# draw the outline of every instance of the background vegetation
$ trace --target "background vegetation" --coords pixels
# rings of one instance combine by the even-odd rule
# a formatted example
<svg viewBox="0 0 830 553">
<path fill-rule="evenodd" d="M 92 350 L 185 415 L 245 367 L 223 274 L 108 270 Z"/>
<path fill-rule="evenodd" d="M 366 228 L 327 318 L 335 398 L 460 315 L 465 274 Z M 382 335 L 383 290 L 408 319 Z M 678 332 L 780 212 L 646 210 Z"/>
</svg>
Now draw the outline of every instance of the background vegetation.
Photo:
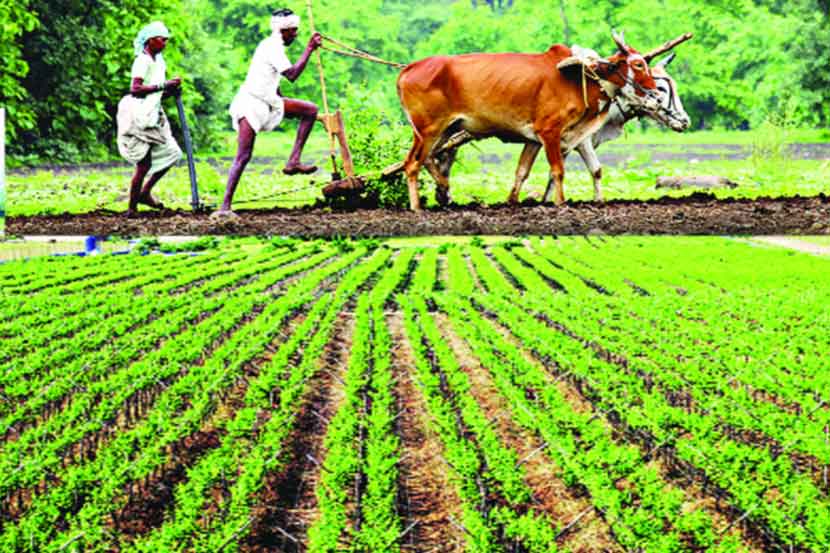
<svg viewBox="0 0 830 553">
<path fill-rule="evenodd" d="M 682 46 L 672 70 L 680 84 L 684 101 L 697 128 L 751 129 L 776 116 L 792 126 L 825 126 L 830 120 L 830 15 L 830 0 L 743 0 L 731 1 L 627 0 L 491 1 L 461 0 L 365 0 L 359 3 L 315 0 L 315 23 L 322 32 L 387 59 L 405 62 L 434 54 L 452 54 L 477 51 L 542 51 L 555 42 L 578 43 L 609 55 L 613 50 L 610 29 L 623 29 L 630 44 L 644 50 L 686 31 L 695 32 L 695 40 Z M 118 101 L 128 86 L 132 39 L 143 23 L 162 18 L 175 35 L 165 53 L 170 75 L 181 74 L 186 82 L 186 100 L 196 143 L 203 149 L 218 146 L 222 133 L 231 127 L 225 109 L 245 74 L 252 51 L 266 34 L 272 2 L 257 0 L 159 0 L 154 1 L 0 0 L 0 59 L 0 104 L 9 109 L 8 150 L 15 163 L 108 158 L 114 150 L 114 116 Z M 394 69 L 353 59 L 323 54 L 332 104 L 347 111 L 370 106 L 382 113 L 381 121 L 399 122 L 402 116 L 396 102 Z M 319 82 L 312 67 L 296 84 L 283 86 L 283 94 L 320 101 Z M 309 35 L 304 1 L 290 0 L 283 2 L 304 17 L 304 27 L 289 56 L 296 58 Z"/>
</svg>

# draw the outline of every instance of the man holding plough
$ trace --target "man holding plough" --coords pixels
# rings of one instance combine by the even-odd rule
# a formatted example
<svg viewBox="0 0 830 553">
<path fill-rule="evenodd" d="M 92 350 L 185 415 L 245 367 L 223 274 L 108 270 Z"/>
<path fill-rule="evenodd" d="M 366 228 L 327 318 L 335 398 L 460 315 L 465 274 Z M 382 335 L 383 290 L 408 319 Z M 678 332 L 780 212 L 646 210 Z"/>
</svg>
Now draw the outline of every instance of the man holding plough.
<svg viewBox="0 0 830 553">
<path fill-rule="evenodd" d="M 152 188 L 181 157 L 182 152 L 171 133 L 170 126 L 162 107 L 162 97 L 181 94 L 181 77 L 166 81 L 166 66 L 162 53 L 171 34 L 162 22 L 156 21 L 142 28 L 134 42 L 134 52 L 136 57 L 132 66 L 130 93 L 119 102 L 117 117 L 118 135 L 117 139 L 119 152 L 126 159 L 137 166 L 131 182 L 127 216 L 136 216 L 139 203 L 161 210 L 164 205 L 151 195 Z M 150 178 L 143 182 L 148 173 Z"/>
<path fill-rule="evenodd" d="M 314 103 L 298 99 L 284 98 L 280 95 L 279 84 L 282 76 L 293 82 L 302 74 L 309 60 L 310 54 L 322 44 L 320 33 L 314 33 L 297 63 L 292 65 L 285 54 L 285 47 L 293 43 L 297 37 L 300 18 L 288 9 L 273 11 L 270 24 L 272 35 L 261 42 L 255 52 L 245 81 L 234 98 L 229 109 L 234 129 L 238 131 L 238 151 L 229 172 L 225 195 L 221 208 L 214 213 L 214 217 L 235 216 L 231 210 L 232 199 L 242 173 L 251 158 L 257 133 L 275 129 L 285 116 L 300 119 L 295 143 L 283 171 L 286 175 L 309 174 L 317 170 L 317 166 L 301 164 L 301 154 L 317 117 L 318 109 Z"/>
</svg>

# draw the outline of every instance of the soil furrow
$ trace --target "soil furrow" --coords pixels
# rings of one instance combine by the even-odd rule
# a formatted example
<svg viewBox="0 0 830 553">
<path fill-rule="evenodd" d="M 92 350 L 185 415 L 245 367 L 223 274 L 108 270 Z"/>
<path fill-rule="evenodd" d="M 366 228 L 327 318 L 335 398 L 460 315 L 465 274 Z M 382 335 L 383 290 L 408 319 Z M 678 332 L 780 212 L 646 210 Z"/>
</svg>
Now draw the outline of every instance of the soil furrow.
<svg viewBox="0 0 830 553">
<path fill-rule="evenodd" d="M 773 533 L 763 524 L 734 507 L 734 501 L 730 493 L 716 486 L 704 472 L 679 457 L 674 447 L 665 444 L 659 446 L 658 440 L 647 433 L 627 427 L 617 412 L 602 410 L 600 396 L 586 380 L 559 366 L 554 361 L 532 349 L 528 352 L 554 378 L 572 388 L 571 394 L 579 397 L 582 403 L 590 405 L 592 410 L 614 429 L 615 441 L 635 444 L 644 454 L 643 461 L 654 464 L 663 480 L 684 490 L 688 498 L 687 505 L 703 508 L 712 519 L 716 529 L 736 535 L 749 550 L 756 551 L 765 551 L 771 548 L 784 549 L 785 545 L 778 542 Z M 480 308 L 481 313 L 486 317 L 519 348 L 526 349 L 519 339 L 500 323 L 498 315 Z"/>
<path fill-rule="evenodd" d="M 623 547 L 615 541 L 609 528 L 582 491 L 568 487 L 559 477 L 560 470 L 543 454 L 544 443 L 541 438 L 518 426 L 511 419 L 511 409 L 499 392 L 486 368 L 482 366 L 468 344 L 452 330 L 452 323 L 445 314 L 436 314 L 436 319 L 444 337 L 460 362 L 462 369 L 469 377 L 472 392 L 504 444 L 515 450 L 526 473 L 525 481 L 533 493 L 534 510 L 546 514 L 560 528 L 570 528 L 560 539 L 560 545 L 564 545 L 576 552 L 603 551 L 624 551 Z M 538 391 L 525 390 L 531 395 Z"/>
<path fill-rule="evenodd" d="M 184 210 L 159 213 L 143 213 L 136 219 L 127 219 L 121 214 L 99 213 L 23 216 L 7 216 L 6 221 L 7 232 L 17 235 L 83 235 L 98 234 L 137 235 L 192 235 L 219 234 L 252 235 L 298 235 L 299 228 L 301 237 L 451 235 L 585 235 L 589 233 L 622 234 L 702 234 L 723 235 L 830 234 L 830 198 L 822 193 L 812 197 L 797 197 L 742 199 L 718 199 L 710 193 L 696 192 L 681 198 L 664 197 L 652 200 L 571 201 L 561 206 L 543 205 L 529 199 L 520 208 L 510 205 L 467 205 L 430 209 L 417 213 L 393 209 L 332 210 L 323 206 L 286 209 L 239 210 L 239 220 L 230 221 L 211 219 L 209 214 L 195 214 Z"/>
<path fill-rule="evenodd" d="M 252 511 L 253 521 L 248 535 L 240 544 L 240 550 L 244 553 L 263 553 L 277 551 L 284 553 L 299 553 L 305 551 L 307 530 L 317 517 L 317 501 L 315 492 L 319 481 L 319 472 L 326 454 L 323 441 L 329 424 L 344 398 L 342 387 L 347 365 L 354 326 L 354 316 L 350 313 L 342 310 L 335 323 L 332 336 L 324 351 L 322 366 L 315 374 L 309 383 L 310 393 L 299 406 L 294 430 L 285 449 L 287 464 L 282 472 L 268 474 L 257 504 Z"/>
<path fill-rule="evenodd" d="M 269 362 L 279 344 L 285 342 L 305 318 L 307 309 L 296 312 L 284 323 L 283 329 L 270 343 L 257 358 L 249 360 L 241 369 L 243 376 L 235 381 L 230 389 L 217 391 L 217 397 L 222 398 L 212 411 L 211 416 L 198 431 L 167 447 L 168 461 L 143 482 L 131 483 L 127 486 L 128 502 L 112 516 L 112 526 L 132 539 L 161 526 L 166 512 L 173 506 L 175 486 L 187 479 L 186 469 L 195 464 L 202 455 L 219 446 L 223 433 L 216 430 L 217 422 L 231 418 L 235 412 L 244 407 L 244 399 L 250 383 L 259 375 L 261 368 Z"/>
<path fill-rule="evenodd" d="M 431 432 L 426 421 L 427 408 L 414 380 L 414 364 L 413 353 L 404 332 L 402 312 L 387 312 L 386 319 L 392 340 L 393 368 L 395 372 L 396 387 L 394 391 L 399 413 L 396 431 L 401 440 L 402 450 L 399 465 L 399 487 L 398 506 L 403 528 L 412 528 L 401 540 L 401 550 L 416 553 L 460 553 L 464 551 L 464 535 L 453 521 L 462 520 L 460 502 L 447 478 L 446 466 L 440 458 L 443 447 L 438 436 Z"/>
</svg>

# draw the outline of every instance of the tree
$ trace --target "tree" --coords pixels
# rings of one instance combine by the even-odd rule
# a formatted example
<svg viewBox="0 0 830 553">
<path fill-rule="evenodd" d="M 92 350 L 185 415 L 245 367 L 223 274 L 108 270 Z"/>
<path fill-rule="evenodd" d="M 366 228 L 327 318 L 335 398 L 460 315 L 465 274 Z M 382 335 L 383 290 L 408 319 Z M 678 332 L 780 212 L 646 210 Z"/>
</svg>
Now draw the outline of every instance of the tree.
<svg viewBox="0 0 830 553">
<path fill-rule="evenodd" d="M 135 0 L 112 1 L 46 0 L 38 3 L 40 23 L 21 36 L 21 57 L 30 70 L 18 83 L 28 92 L 28 102 L 34 115 L 32 125 L 22 128 L 17 140 L 10 145 L 11 155 L 34 154 L 49 160 L 72 160 L 80 157 L 103 156 L 114 149 L 114 118 L 119 100 L 129 89 L 129 73 L 134 57 L 132 44 L 137 30 L 154 19 L 162 19 L 172 31 L 173 37 L 165 53 L 170 75 L 189 69 L 184 92 L 192 115 L 209 103 L 210 88 L 204 83 L 216 80 L 217 68 L 203 49 L 207 39 L 199 30 L 198 23 L 190 14 L 196 1 L 161 0 L 151 3 Z M 203 143 L 209 141 L 214 131 L 194 117 L 194 133 Z M 215 105 L 203 112 L 209 121 L 208 111 L 215 112 Z"/>
<path fill-rule="evenodd" d="M 23 56 L 19 39 L 23 34 L 32 32 L 38 25 L 37 13 L 32 9 L 28 0 L 0 0 L 0 51 L 0 59 L 2 63 L 0 70 L 0 107 L 4 107 L 7 113 L 6 122 L 6 132 L 12 144 L 21 130 L 31 128 L 35 121 L 35 113 L 27 99 L 27 93 L 21 81 L 29 73 L 29 66 Z"/>
</svg>

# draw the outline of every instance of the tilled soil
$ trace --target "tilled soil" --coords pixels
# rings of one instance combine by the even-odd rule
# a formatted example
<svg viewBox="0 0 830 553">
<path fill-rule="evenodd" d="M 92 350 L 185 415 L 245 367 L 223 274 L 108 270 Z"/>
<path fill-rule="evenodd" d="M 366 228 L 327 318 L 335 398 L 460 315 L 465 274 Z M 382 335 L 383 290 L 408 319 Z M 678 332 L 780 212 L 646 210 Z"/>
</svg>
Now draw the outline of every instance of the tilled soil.
<svg viewBox="0 0 830 553">
<path fill-rule="evenodd" d="M 415 213 L 405 210 L 375 209 L 336 210 L 319 206 L 294 209 L 239 210 L 237 219 L 213 219 L 207 214 L 178 211 L 147 212 L 134 219 L 108 211 L 48 216 L 10 217 L 6 218 L 6 232 L 15 235 L 194 235 L 217 234 L 250 235 L 289 235 L 303 237 L 359 236 L 370 237 L 423 235 L 468 235 L 487 234 L 510 235 L 541 234 L 710 234 L 715 235 L 830 234 L 830 197 L 822 193 L 814 197 L 799 197 L 719 200 L 709 193 L 696 193 L 682 198 L 662 198 L 644 201 L 618 200 L 603 202 L 569 202 L 560 208 L 530 200 L 518 206 L 469 204 Z"/>
</svg>

